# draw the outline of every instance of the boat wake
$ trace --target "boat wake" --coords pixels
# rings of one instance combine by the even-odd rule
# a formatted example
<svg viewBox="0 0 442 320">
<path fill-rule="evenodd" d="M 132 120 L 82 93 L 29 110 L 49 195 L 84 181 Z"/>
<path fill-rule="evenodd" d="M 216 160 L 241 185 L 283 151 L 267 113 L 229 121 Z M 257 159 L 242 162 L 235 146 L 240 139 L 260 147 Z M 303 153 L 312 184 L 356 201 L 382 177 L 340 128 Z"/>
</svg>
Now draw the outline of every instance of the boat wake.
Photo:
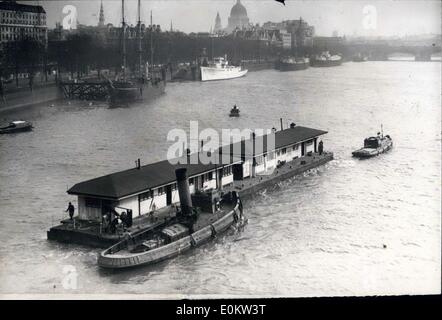
<svg viewBox="0 0 442 320">
<path fill-rule="evenodd" d="M 356 164 L 355 160 L 354 160 L 335 159 L 325 165 L 325 168 L 351 168 L 356 166 Z"/>
</svg>

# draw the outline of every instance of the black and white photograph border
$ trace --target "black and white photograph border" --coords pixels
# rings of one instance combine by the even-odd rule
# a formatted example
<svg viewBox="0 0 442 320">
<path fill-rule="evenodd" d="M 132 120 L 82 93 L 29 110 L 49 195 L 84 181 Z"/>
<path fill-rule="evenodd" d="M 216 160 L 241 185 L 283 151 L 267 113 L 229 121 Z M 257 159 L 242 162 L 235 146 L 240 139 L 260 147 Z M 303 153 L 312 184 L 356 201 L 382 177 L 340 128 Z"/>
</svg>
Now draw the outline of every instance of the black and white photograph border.
<svg viewBox="0 0 442 320">
<path fill-rule="evenodd" d="M 0 0 L 0 299 L 137 299 L 158 300 L 432 295 L 441 294 L 441 1 L 257 0 L 161 0 L 24 1 Z M 175 309 L 177 316 L 264 315 L 266 303 L 205 307 L 185 302 Z"/>
</svg>

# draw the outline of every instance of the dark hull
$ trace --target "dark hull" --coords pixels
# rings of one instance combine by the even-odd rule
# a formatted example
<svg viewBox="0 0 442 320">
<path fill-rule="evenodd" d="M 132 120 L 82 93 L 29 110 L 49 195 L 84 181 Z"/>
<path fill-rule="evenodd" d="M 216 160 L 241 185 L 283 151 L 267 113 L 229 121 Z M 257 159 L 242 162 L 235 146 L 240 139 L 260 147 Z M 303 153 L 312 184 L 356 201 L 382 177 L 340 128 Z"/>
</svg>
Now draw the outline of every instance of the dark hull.
<svg viewBox="0 0 442 320">
<path fill-rule="evenodd" d="M 312 67 L 329 67 L 340 66 L 342 63 L 342 59 L 338 60 L 326 60 L 324 61 L 312 59 L 310 63 Z"/>
<path fill-rule="evenodd" d="M 268 69 L 272 69 L 274 66 L 274 62 L 270 61 L 262 61 L 260 62 L 242 62 L 241 64 L 243 68 L 243 69 L 247 69 L 250 72 L 264 70 Z"/>
<path fill-rule="evenodd" d="M 150 101 L 164 94 L 165 90 L 165 81 L 161 81 L 155 84 L 148 83 L 144 84 L 139 84 L 131 86 L 120 86 L 117 84 L 110 88 L 110 106 L 114 107 L 133 102 L 140 101 Z"/>
<path fill-rule="evenodd" d="M 388 151 L 393 147 L 393 143 L 392 141 L 388 141 L 385 145 L 381 146 L 381 147 L 370 150 L 370 152 L 365 151 L 363 151 L 367 149 L 360 149 L 353 152 L 352 153 L 353 157 L 364 159 L 374 157 L 379 155 Z"/>
<path fill-rule="evenodd" d="M 304 70 L 308 68 L 309 67 L 309 63 L 305 62 L 301 63 L 295 63 L 279 62 L 278 66 L 280 67 L 278 69 L 283 72 L 288 71 L 293 71 Z"/>
<path fill-rule="evenodd" d="M 32 126 L 30 124 L 29 126 L 17 128 L 8 128 L 0 129 L 0 134 L 11 134 L 15 133 L 31 131 L 32 130 Z"/>
<path fill-rule="evenodd" d="M 100 267 L 114 269 L 131 268 L 143 265 L 149 265 L 157 263 L 161 261 L 175 257 L 195 247 L 197 247 L 211 240 L 220 234 L 224 232 L 230 227 L 235 224 L 243 218 L 242 211 L 242 206 L 238 197 L 237 202 L 232 210 L 228 212 L 217 220 L 185 237 L 170 243 L 142 253 L 132 253 L 120 254 L 121 251 L 126 249 L 128 245 L 127 240 L 123 240 L 102 252 L 98 257 L 98 264 Z M 141 238 L 144 235 L 141 233 L 136 236 Z"/>
<path fill-rule="evenodd" d="M 181 67 L 177 70 L 177 71 L 172 74 L 172 81 L 197 81 L 201 79 L 200 71 L 199 70 L 198 66 L 194 65 L 189 66 Z"/>
</svg>

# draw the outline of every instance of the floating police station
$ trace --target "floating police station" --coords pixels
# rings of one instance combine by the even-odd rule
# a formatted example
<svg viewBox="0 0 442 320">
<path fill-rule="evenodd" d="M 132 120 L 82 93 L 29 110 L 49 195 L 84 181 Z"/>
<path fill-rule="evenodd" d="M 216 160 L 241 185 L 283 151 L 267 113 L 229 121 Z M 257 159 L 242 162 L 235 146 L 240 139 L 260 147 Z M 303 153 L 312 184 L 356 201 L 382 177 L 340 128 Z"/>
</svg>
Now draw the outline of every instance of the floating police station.
<svg viewBox="0 0 442 320">
<path fill-rule="evenodd" d="M 274 131 L 270 134 L 259 136 L 252 135 L 251 139 L 223 146 L 217 150 L 222 160 L 219 164 L 205 164 L 200 161 L 177 161 L 181 164 L 167 160 L 141 166 L 138 159 L 136 167 L 76 184 L 68 190 L 68 194 L 77 196 L 78 215 L 72 220 L 68 219 L 48 231 L 48 239 L 101 247 L 105 247 L 120 240 L 124 233 L 134 234 L 148 228 L 153 228 L 174 214 L 177 205 L 180 201 L 175 172 L 179 168 L 186 168 L 190 192 L 194 196 L 216 190 L 224 194 L 234 190 L 243 198 L 253 194 L 260 189 L 270 186 L 280 181 L 326 163 L 333 159 L 333 153 L 323 151 L 319 139 L 326 131 L 296 125 L 292 123 L 289 128 Z M 123 214 L 128 222 L 122 230 L 108 228 L 104 218 Z M 188 159 L 195 154 L 182 155 Z M 272 138 L 275 143 L 269 143 L 271 134 Z"/>
</svg>

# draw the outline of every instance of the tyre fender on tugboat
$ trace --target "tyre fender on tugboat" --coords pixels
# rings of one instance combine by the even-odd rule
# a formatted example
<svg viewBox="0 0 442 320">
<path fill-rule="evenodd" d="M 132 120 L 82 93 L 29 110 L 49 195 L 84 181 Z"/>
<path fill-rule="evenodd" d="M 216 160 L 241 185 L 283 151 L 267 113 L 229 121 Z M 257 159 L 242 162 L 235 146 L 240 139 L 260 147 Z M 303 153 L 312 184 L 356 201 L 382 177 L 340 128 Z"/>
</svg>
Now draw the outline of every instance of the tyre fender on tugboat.
<svg viewBox="0 0 442 320">
<path fill-rule="evenodd" d="M 214 226 L 213 225 L 213 224 L 210 225 L 212 233 L 211 236 L 214 238 L 216 238 L 217 234 L 217 232 Z"/>
</svg>

